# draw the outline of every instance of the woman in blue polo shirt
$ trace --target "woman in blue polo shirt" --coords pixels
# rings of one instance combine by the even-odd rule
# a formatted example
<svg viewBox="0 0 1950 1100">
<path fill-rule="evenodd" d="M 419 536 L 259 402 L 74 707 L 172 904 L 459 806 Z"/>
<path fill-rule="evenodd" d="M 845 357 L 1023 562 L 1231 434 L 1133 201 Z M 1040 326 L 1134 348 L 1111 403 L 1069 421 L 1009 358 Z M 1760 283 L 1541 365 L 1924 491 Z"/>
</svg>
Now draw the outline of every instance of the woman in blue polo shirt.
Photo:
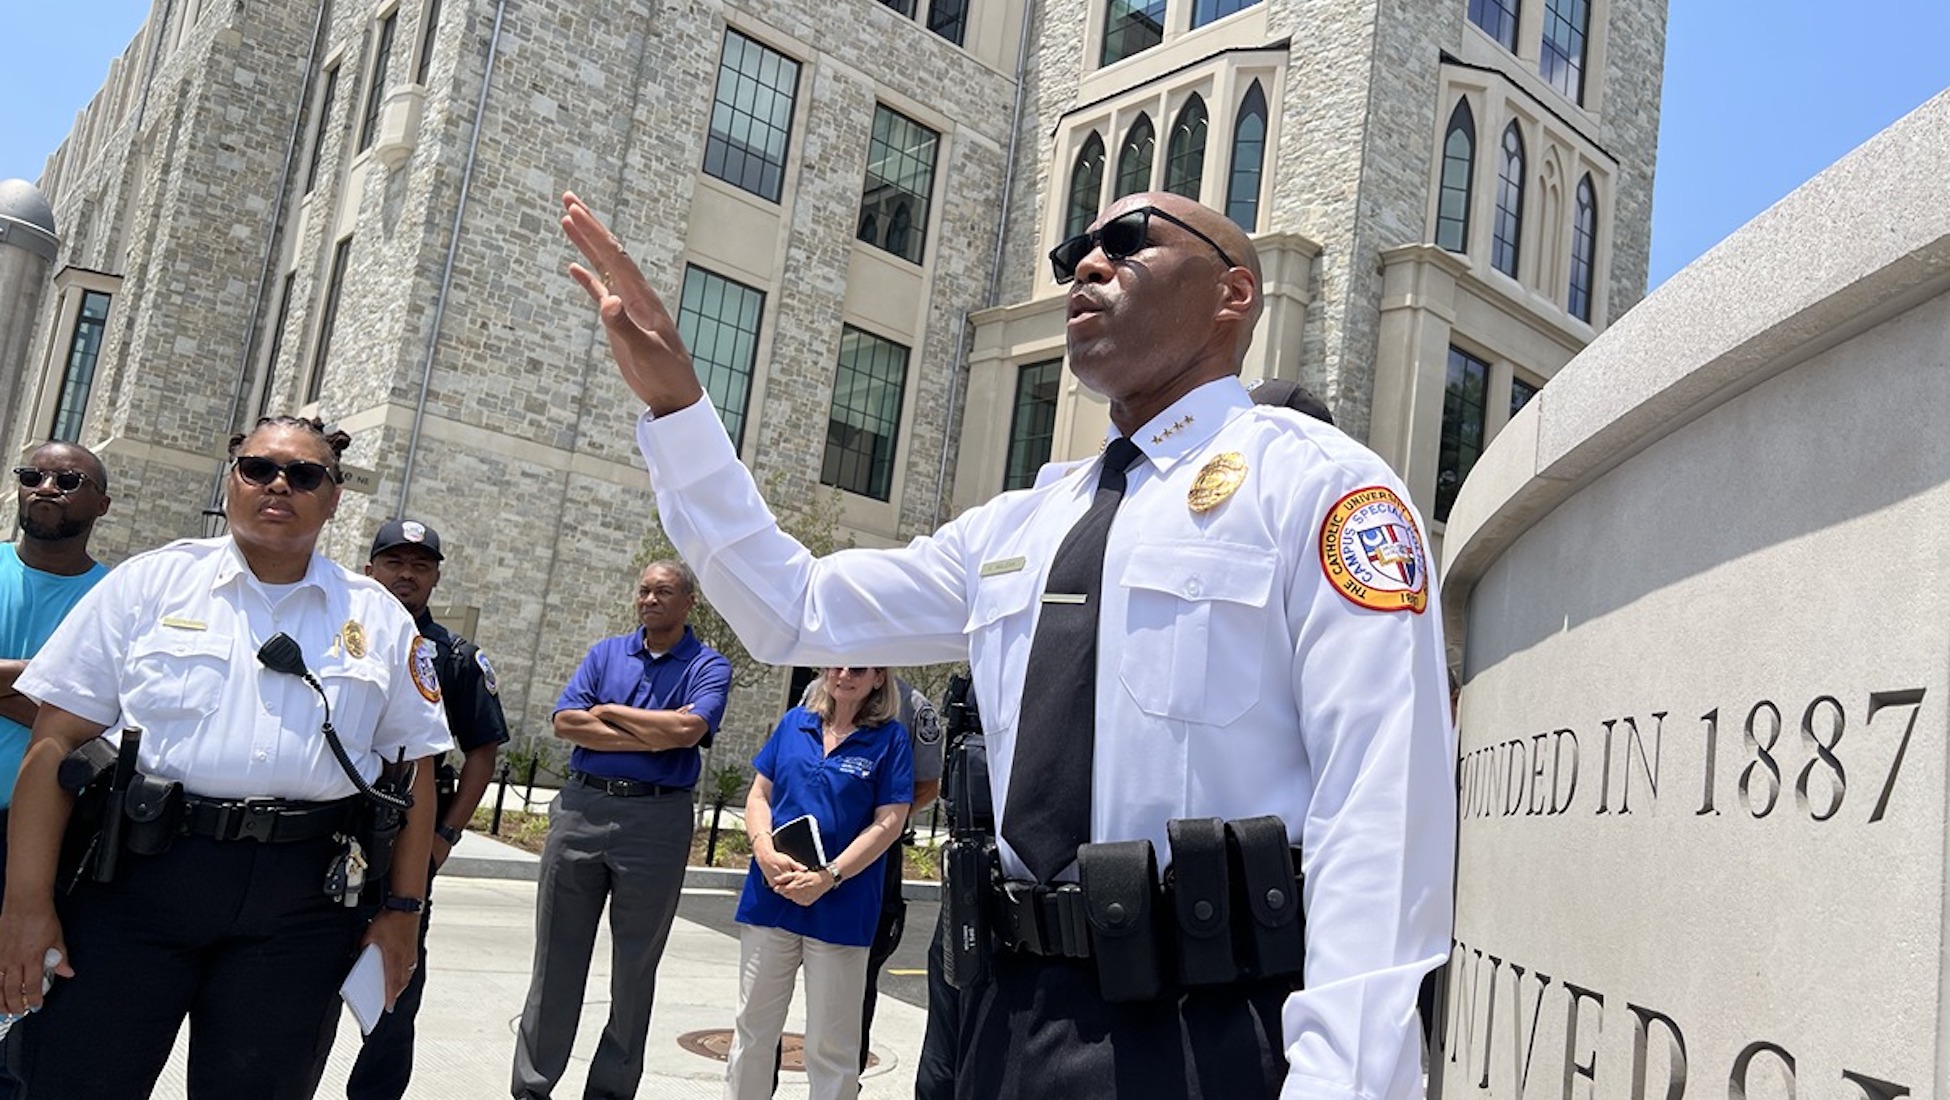
<svg viewBox="0 0 1950 1100">
<path fill-rule="evenodd" d="M 811 1100 L 852 1100 L 857 1091 L 861 1013 L 870 947 L 880 912 L 883 875 L 872 870 L 901 833 L 912 796 L 913 764 L 907 731 L 895 718 L 900 704 L 886 668 L 831 667 L 814 681 L 804 705 L 788 711 L 752 763 L 757 773 L 746 803 L 746 827 L 755 853 L 735 918 L 741 923 L 740 1004 L 727 1072 L 728 1100 L 764 1100 L 772 1095 L 775 1051 L 785 1020 L 797 971 L 803 966 L 808 1004 L 804 1055 Z M 812 867 L 776 850 L 772 830 L 803 815 L 816 819 L 827 862 Z"/>
</svg>

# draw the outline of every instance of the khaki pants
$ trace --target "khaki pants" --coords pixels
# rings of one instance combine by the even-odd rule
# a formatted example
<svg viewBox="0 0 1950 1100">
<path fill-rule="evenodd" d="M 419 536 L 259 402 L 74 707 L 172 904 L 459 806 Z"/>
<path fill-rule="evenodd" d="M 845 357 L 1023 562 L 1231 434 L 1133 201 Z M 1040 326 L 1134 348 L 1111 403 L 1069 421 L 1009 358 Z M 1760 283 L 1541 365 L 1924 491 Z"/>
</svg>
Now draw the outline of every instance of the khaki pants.
<svg viewBox="0 0 1950 1100">
<path fill-rule="evenodd" d="M 740 1005 L 727 1069 L 726 1100 L 767 1100 L 772 1094 L 774 1056 L 792 998 L 795 977 L 803 964 L 807 1002 L 804 1056 L 811 1100 L 854 1100 L 858 1090 L 861 1011 L 869 948 L 836 945 L 768 927 L 740 925 Z"/>
</svg>

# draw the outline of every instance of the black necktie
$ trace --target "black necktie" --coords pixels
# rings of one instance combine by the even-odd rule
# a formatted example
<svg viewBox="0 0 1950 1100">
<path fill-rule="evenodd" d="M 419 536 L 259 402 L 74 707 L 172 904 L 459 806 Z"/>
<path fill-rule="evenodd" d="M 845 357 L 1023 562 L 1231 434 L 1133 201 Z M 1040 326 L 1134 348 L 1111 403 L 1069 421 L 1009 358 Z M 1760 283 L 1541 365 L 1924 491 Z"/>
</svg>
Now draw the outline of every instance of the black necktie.
<svg viewBox="0 0 1950 1100">
<path fill-rule="evenodd" d="M 1112 521 L 1126 489 L 1126 470 L 1143 454 L 1136 445 L 1121 436 L 1106 447 L 1097 492 L 1090 508 L 1069 531 L 1051 562 L 1022 692 L 1014 753 L 1003 819 L 1003 835 L 1039 883 L 1050 882 L 1075 859 L 1078 847 L 1089 839 L 1095 726 L 1099 611 L 1105 550 Z"/>
</svg>

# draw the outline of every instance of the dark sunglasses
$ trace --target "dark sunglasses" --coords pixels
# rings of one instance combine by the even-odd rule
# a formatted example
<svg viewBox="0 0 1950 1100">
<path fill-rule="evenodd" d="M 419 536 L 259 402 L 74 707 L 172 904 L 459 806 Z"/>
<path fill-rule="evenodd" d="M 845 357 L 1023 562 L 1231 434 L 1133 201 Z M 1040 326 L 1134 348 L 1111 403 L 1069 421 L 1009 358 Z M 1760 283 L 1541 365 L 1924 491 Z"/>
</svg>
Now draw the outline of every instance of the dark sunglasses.
<svg viewBox="0 0 1950 1100">
<path fill-rule="evenodd" d="M 292 491 L 303 492 L 315 491 L 329 478 L 335 482 L 342 480 L 338 473 L 321 464 L 303 460 L 281 464 L 270 459 L 257 456 L 236 456 L 234 466 L 240 478 L 254 485 L 269 487 L 281 474 Z"/>
<path fill-rule="evenodd" d="M 30 467 L 17 467 L 13 471 L 21 487 L 29 489 L 35 489 L 41 486 L 48 478 L 52 478 L 57 489 L 63 494 L 74 492 L 85 483 L 94 484 L 94 480 L 87 474 L 75 470 L 45 471 Z"/>
<path fill-rule="evenodd" d="M 847 674 L 857 676 L 867 676 L 873 672 L 874 668 L 870 666 L 863 667 L 857 666 L 830 666 L 828 671 L 833 674 Z"/>
<path fill-rule="evenodd" d="M 1070 283 L 1075 277 L 1076 267 L 1096 248 L 1101 247 L 1107 259 L 1119 262 L 1148 246 L 1148 222 L 1154 217 L 1178 226 L 1212 247 L 1229 269 L 1238 266 L 1216 241 L 1187 222 L 1154 206 L 1143 206 L 1113 218 L 1096 229 L 1068 238 L 1048 253 L 1057 284 Z"/>
</svg>

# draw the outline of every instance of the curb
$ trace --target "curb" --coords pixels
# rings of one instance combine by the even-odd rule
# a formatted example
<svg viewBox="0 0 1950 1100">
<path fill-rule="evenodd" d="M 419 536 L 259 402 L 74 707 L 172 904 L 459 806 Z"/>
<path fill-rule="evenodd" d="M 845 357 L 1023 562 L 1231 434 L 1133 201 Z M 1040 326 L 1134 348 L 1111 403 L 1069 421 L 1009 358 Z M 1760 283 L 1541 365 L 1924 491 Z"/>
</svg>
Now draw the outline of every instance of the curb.
<svg viewBox="0 0 1950 1100">
<path fill-rule="evenodd" d="M 472 857 L 455 854 L 441 867 L 440 874 L 449 878 L 467 878 L 533 882 L 539 879 L 540 859 L 524 860 Z M 715 889 L 736 892 L 742 889 L 747 873 L 744 869 L 687 866 L 683 887 L 694 889 Z M 940 883 L 924 880 L 903 880 L 902 893 L 905 900 L 939 901 Z"/>
</svg>

